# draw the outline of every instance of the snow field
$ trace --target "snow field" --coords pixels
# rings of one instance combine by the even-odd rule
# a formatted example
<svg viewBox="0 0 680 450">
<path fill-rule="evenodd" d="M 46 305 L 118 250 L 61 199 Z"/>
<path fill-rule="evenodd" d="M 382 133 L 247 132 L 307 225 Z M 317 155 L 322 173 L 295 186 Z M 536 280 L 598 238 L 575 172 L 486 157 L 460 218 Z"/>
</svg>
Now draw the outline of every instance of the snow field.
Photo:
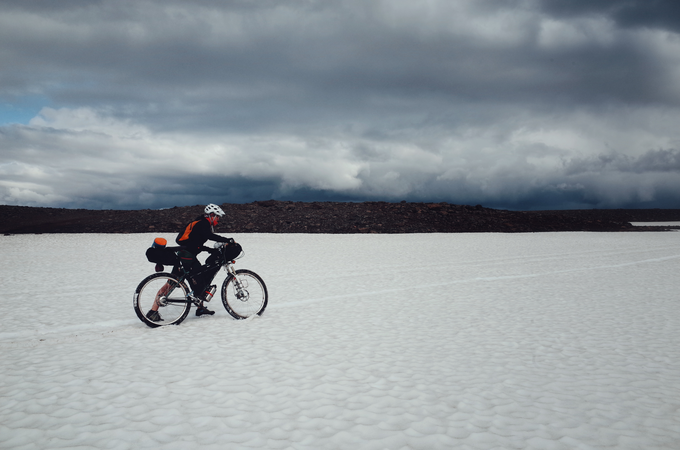
<svg viewBox="0 0 680 450">
<path fill-rule="evenodd" d="M 260 273 L 269 288 L 270 305 L 260 319 L 233 321 L 216 298 L 209 304 L 215 316 L 197 318 L 192 314 L 179 326 L 151 329 L 139 322 L 132 309 L 133 288 L 154 269 L 143 253 L 156 235 L 37 235 L 0 237 L 3 296 L 0 336 L 0 448 L 138 448 L 407 449 L 490 448 L 569 449 L 580 448 L 671 449 L 680 448 L 680 315 L 678 305 L 680 245 L 677 233 L 548 233 L 540 234 L 314 235 L 235 235 L 247 253 L 236 265 Z"/>
</svg>

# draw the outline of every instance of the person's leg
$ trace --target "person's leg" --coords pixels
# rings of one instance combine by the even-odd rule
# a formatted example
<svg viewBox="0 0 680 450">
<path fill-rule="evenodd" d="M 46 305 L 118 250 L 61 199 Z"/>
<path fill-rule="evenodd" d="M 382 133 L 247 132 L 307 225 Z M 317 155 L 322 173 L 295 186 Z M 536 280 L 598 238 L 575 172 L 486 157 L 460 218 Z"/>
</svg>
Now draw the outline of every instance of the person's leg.
<svg viewBox="0 0 680 450">
<path fill-rule="evenodd" d="M 155 297 L 154 302 L 150 310 L 147 312 L 146 317 L 153 321 L 157 321 L 162 320 L 158 312 L 159 306 L 160 308 L 159 300 L 161 297 L 166 296 L 171 292 L 173 287 L 169 281 L 160 288 Z M 180 269 L 179 265 L 175 265 L 171 271 L 171 275 L 178 277 Z"/>
</svg>

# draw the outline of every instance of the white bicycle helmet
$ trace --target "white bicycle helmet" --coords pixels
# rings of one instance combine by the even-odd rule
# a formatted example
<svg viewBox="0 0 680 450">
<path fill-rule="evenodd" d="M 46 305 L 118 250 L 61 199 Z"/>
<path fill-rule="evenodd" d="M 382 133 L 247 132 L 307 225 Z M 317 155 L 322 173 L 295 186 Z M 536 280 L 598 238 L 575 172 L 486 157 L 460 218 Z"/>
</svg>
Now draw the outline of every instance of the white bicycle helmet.
<svg viewBox="0 0 680 450">
<path fill-rule="evenodd" d="M 221 217 L 225 215 L 224 211 L 217 205 L 213 204 L 208 204 L 205 208 L 204 212 L 206 215 L 213 214 L 218 215 L 216 216 Z"/>
</svg>

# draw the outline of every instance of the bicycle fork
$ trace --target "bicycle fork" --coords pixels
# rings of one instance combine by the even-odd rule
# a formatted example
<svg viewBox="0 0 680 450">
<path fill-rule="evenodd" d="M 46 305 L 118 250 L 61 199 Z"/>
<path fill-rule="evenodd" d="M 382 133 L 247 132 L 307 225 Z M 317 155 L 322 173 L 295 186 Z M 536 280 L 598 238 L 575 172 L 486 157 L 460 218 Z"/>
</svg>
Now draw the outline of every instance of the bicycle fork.
<svg viewBox="0 0 680 450">
<path fill-rule="evenodd" d="M 235 270 L 232 265 L 227 265 L 227 272 L 232 275 L 233 282 L 235 289 L 235 296 L 240 300 L 244 302 L 248 300 L 249 295 L 243 283 L 238 278 Z"/>
</svg>

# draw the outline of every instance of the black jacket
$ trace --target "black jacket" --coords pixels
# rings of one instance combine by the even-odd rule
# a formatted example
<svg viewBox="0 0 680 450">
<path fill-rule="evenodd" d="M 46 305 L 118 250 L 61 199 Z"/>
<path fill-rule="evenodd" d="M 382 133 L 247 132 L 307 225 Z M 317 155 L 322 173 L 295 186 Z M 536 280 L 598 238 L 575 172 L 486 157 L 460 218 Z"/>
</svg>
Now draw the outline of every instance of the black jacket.
<svg viewBox="0 0 680 450">
<path fill-rule="evenodd" d="M 206 216 L 199 216 L 185 227 L 178 235 L 176 239 L 177 244 L 184 247 L 195 256 L 202 251 L 206 251 L 211 250 L 203 245 L 208 239 L 217 242 L 228 242 L 228 238 L 223 237 L 214 233 Z"/>
</svg>

